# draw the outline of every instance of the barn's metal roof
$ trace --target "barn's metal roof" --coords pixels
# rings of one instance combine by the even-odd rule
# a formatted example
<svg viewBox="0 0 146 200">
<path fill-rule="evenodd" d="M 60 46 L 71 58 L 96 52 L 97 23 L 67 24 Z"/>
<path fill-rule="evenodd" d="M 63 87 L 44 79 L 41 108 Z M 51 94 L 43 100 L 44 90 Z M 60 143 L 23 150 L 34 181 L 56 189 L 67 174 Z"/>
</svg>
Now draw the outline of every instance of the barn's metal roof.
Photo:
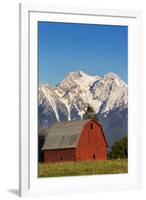
<svg viewBox="0 0 146 200">
<path fill-rule="evenodd" d="M 92 120 L 77 120 L 79 121 L 74 121 L 58 122 L 56 123 L 50 128 L 49 129 L 44 145 L 42 149 L 42 150 L 57 149 L 71 148 L 75 148 L 77 145 L 83 128 L 84 124 Z"/>
</svg>

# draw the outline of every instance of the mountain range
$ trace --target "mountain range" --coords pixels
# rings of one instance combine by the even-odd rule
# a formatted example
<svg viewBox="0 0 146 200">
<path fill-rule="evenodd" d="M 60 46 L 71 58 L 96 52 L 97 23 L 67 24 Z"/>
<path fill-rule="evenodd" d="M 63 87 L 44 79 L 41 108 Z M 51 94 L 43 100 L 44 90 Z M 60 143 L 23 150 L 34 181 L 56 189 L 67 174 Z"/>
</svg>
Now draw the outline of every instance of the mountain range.
<svg viewBox="0 0 146 200">
<path fill-rule="evenodd" d="M 39 127 L 49 127 L 57 121 L 76 120 L 81 119 L 88 105 L 92 107 L 96 113 L 99 119 L 105 133 L 109 147 L 116 141 L 128 134 L 128 88 L 126 83 L 122 80 L 114 73 L 106 73 L 103 77 L 95 76 L 91 76 L 81 71 L 71 72 L 66 75 L 62 81 L 55 86 L 52 86 L 47 84 L 39 86 L 38 113 L 38 119 Z"/>
</svg>

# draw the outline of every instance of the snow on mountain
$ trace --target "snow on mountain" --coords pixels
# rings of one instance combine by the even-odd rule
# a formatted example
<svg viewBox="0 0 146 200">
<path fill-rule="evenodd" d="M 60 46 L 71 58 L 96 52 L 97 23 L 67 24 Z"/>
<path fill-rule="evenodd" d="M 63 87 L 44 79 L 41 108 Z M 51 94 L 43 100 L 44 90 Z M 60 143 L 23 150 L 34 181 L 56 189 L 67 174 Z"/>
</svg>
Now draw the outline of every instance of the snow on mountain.
<svg viewBox="0 0 146 200">
<path fill-rule="evenodd" d="M 86 90 L 90 88 L 93 83 L 94 82 L 98 80 L 99 79 L 101 78 L 96 76 L 94 77 L 95 76 L 90 76 L 86 74 L 81 71 L 77 71 L 79 72 L 71 72 L 68 74 L 67 75 L 61 83 L 56 86 L 63 89 L 70 89 L 71 86 L 79 85 L 81 89 L 85 89 Z"/>
<path fill-rule="evenodd" d="M 73 117 L 71 116 L 71 112 L 72 114 L 74 109 L 74 112 L 78 112 L 79 115 L 82 116 L 87 105 L 90 101 L 92 97 L 90 90 L 90 88 L 93 84 L 95 82 L 101 78 L 99 77 L 90 76 L 80 71 L 78 72 L 70 72 L 64 79 L 61 83 L 59 83 L 55 89 L 56 94 L 60 97 L 61 101 L 67 106 L 68 110 L 70 116 L 69 119 L 73 119 Z"/>
<path fill-rule="evenodd" d="M 128 91 L 127 86 L 116 74 L 112 73 L 109 73 L 107 74 L 97 82 L 96 82 L 92 88 L 93 98 L 94 100 L 98 101 L 97 112 L 101 111 L 99 112 L 102 112 L 100 113 L 107 112 L 116 108 L 120 107 L 124 108 L 127 107 L 128 101 Z"/>
<path fill-rule="evenodd" d="M 38 109 L 39 121 L 39 125 L 42 126 L 47 126 L 54 123 L 56 121 L 61 121 L 68 120 L 68 111 L 65 104 L 59 99 L 57 94 L 55 93 L 54 88 L 48 85 L 41 85 L 39 88 L 39 104 Z"/>
<path fill-rule="evenodd" d="M 65 76 L 65 78 L 58 84 L 54 87 L 47 85 L 41 85 L 39 88 L 39 104 L 38 108 L 39 122 L 39 126 L 49 126 L 57 121 L 76 120 L 81 118 L 84 113 L 86 108 L 88 105 L 92 106 L 95 111 L 101 119 L 101 122 L 107 134 L 115 131 L 112 131 L 114 127 L 109 129 L 112 120 L 112 116 L 114 116 L 114 120 L 120 120 L 123 115 L 125 116 L 124 123 L 127 123 L 126 116 L 128 104 L 128 90 L 127 86 L 116 74 L 112 73 L 105 74 L 103 77 L 94 76 L 90 76 L 80 71 L 76 72 L 71 72 Z M 121 126 L 126 128 L 122 129 L 126 134 L 127 128 L 127 124 L 123 124 L 122 125 L 120 121 Z M 108 135 L 109 139 L 111 137 Z"/>
</svg>

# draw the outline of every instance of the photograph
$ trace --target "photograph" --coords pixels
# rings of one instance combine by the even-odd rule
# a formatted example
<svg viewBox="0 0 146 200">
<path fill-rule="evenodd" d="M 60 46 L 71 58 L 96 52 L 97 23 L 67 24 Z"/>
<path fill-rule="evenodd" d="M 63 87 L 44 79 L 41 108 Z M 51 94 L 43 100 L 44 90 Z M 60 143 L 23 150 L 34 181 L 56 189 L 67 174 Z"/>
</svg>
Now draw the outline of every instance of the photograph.
<svg viewBox="0 0 146 200">
<path fill-rule="evenodd" d="M 37 48 L 38 82 L 38 178 L 53 177 L 92 175 L 122 174 L 128 173 L 128 26 L 124 25 L 113 25 L 97 24 L 77 23 L 37 21 L 37 38 L 38 44 Z"/>
</svg>

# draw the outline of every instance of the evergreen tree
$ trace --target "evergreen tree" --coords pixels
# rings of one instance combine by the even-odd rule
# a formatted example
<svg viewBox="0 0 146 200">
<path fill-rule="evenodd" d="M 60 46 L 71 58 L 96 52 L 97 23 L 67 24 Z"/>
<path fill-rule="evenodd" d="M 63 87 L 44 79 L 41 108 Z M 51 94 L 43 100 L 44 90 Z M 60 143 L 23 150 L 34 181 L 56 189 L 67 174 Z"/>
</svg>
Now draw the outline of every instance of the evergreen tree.
<svg viewBox="0 0 146 200">
<path fill-rule="evenodd" d="M 127 159 L 128 157 L 128 140 L 127 136 L 123 138 L 116 142 L 115 142 L 111 148 L 111 149 L 108 153 L 108 158 L 111 159 L 115 159 L 120 158 Z"/>
<path fill-rule="evenodd" d="M 39 135 L 38 138 L 38 156 L 39 162 L 42 162 L 43 161 L 43 157 L 42 148 L 45 141 L 45 136 L 43 135 Z"/>
<path fill-rule="evenodd" d="M 88 105 L 86 110 L 83 116 L 83 118 L 84 120 L 89 119 L 93 119 L 97 121 L 99 121 L 99 120 L 95 112 L 92 107 Z"/>
</svg>

